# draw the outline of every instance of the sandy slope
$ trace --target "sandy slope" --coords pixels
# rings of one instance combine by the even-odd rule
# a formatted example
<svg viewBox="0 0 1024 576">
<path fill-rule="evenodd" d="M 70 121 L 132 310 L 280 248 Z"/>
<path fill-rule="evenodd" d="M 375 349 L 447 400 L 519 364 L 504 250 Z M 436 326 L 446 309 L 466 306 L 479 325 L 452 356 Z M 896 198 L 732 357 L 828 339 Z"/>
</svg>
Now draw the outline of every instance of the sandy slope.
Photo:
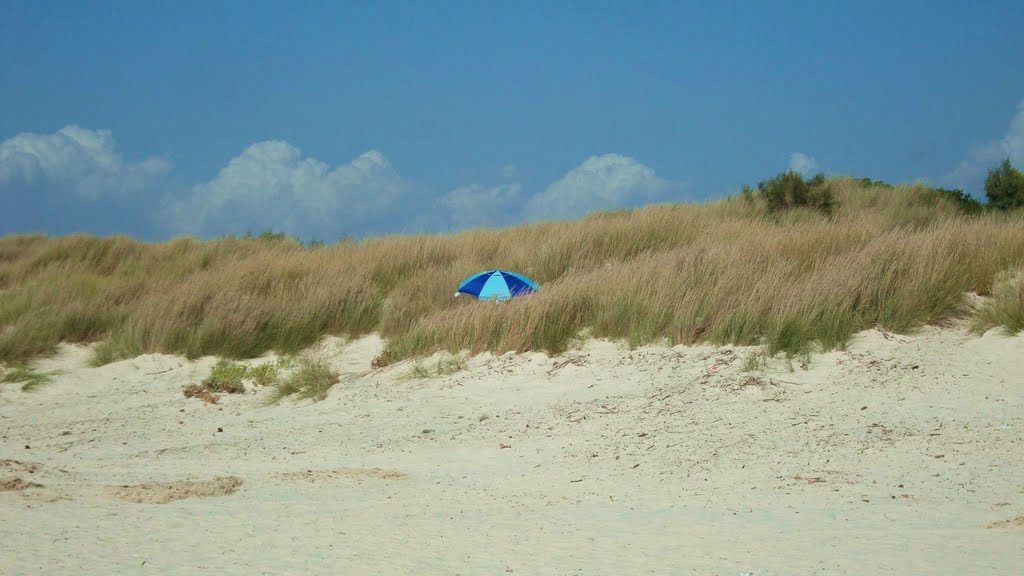
<svg viewBox="0 0 1024 576">
<path fill-rule="evenodd" d="M 600 341 L 556 359 L 537 354 L 474 357 L 462 373 L 425 380 L 406 380 L 410 363 L 371 373 L 369 364 L 382 345 L 375 337 L 348 344 L 329 339 L 320 348 L 347 377 L 326 400 L 263 406 L 268 390 L 224 398 L 215 406 L 182 397 L 181 386 L 204 378 L 214 361 L 152 355 L 95 369 L 86 367 L 87 349 L 69 347 L 42 366 L 63 372 L 53 384 L 30 394 L 8 384 L 0 392 L 0 555 L 3 574 L 725 574 L 1019 574 L 1024 566 L 1024 337 L 967 337 L 962 329 L 928 329 L 913 337 L 860 334 L 848 351 L 816 356 L 808 370 L 779 361 L 753 375 L 740 369 L 751 348 L 649 347 L 631 351 Z"/>
</svg>

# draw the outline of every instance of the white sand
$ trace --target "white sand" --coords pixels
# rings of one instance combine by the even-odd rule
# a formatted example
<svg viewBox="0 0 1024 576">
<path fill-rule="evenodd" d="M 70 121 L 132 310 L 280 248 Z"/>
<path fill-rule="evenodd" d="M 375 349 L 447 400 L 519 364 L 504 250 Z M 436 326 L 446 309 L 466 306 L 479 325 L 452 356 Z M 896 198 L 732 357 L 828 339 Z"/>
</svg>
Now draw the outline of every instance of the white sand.
<svg viewBox="0 0 1024 576">
<path fill-rule="evenodd" d="M 321 403 L 289 401 L 265 408 L 268 390 L 223 398 L 217 406 L 182 397 L 181 387 L 204 378 L 215 361 L 151 355 L 98 368 L 86 367 L 87 349 L 67 347 L 41 366 L 62 372 L 53 383 L 29 394 L 8 383 L 0 391 L 0 479 L 12 482 L 0 495 L 0 571 L 4 574 L 691 574 L 1020 574 L 1024 568 L 1024 336 L 967 336 L 962 328 L 927 328 L 915 337 L 862 333 L 846 352 L 817 355 L 808 370 L 779 361 L 753 375 L 740 369 L 751 348 L 648 347 L 633 351 L 600 341 L 556 359 L 537 354 L 475 357 L 461 373 L 427 380 L 404 380 L 411 363 L 371 373 L 370 362 L 382 345 L 378 339 L 324 342 L 323 353 L 348 377 Z"/>
</svg>

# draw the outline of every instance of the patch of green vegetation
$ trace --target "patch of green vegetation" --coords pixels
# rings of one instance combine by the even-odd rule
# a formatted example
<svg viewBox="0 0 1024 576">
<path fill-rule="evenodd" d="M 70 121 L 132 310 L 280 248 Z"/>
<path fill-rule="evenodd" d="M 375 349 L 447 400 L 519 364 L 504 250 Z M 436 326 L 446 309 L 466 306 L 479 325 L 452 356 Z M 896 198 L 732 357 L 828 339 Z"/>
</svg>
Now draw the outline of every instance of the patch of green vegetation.
<svg viewBox="0 0 1024 576">
<path fill-rule="evenodd" d="M 781 352 L 788 358 L 807 354 L 810 350 L 814 339 L 813 333 L 806 323 L 796 318 L 791 318 L 781 322 L 771 330 L 767 337 L 767 352 L 771 357 Z"/>
<path fill-rule="evenodd" d="M 245 389 L 243 381 L 247 376 L 248 372 L 247 366 L 221 359 L 214 367 L 210 376 L 203 380 L 202 385 L 214 392 L 239 393 L 244 392 Z"/>
<path fill-rule="evenodd" d="M 35 358 L 53 353 L 59 341 L 58 336 L 58 328 L 55 322 L 49 318 L 35 320 L 24 319 L 0 330 L 0 358 L 8 362 L 17 363 L 27 362 Z"/>
<path fill-rule="evenodd" d="M 983 204 L 975 198 L 959 189 L 947 189 L 939 187 L 935 189 L 936 194 L 940 197 L 948 200 L 955 204 L 961 211 L 967 214 L 977 214 L 982 212 L 985 208 Z"/>
<path fill-rule="evenodd" d="M 765 181 L 759 182 L 757 187 L 758 195 L 766 200 L 769 211 L 778 211 L 801 207 L 808 207 L 820 210 L 831 215 L 833 208 L 833 195 L 831 187 L 824 174 L 818 174 L 809 180 L 805 180 L 802 175 L 794 171 L 790 170 Z M 744 194 L 749 195 L 749 188 L 744 188 Z"/>
<path fill-rule="evenodd" d="M 814 335 L 823 350 L 844 350 L 856 329 L 856 316 L 852 308 L 845 310 L 823 310 L 818 313 L 814 326 Z"/>
<path fill-rule="evenodd" d="M 408 376 L 409 379 L 429 379 L 432 375 L 429 369 L 422 363 L 417 362 L 413 367 L 411 371 Z"/>
<path fill-rule="evenodd" d="M 264 386 L 274 385 L 277 381 L 281 370 L 286 369 L 291 366 L 293 360 L 289 357 L 285 356 L 272 363 L 266 363 L 254 366 L 246 366 L 242 364 L 221 359 L 214 367 L 209 377 L 202 382 L 203 386 L 213 392 L 240 393 L 245 391 L 244 380 L 253 380 L 257 385 Z"/>
<path fill-rule="evenodd" d="M 972 325 L 972 330 L 976 333 L 982 333 L 993 327 L 1000 326 L 1007 335 L 1014 335 L 1024 330 L 1024 270 L 1015 275 L 1007 274 L 993 286 L 993 297 L 977 309 Z"/>
<path fill-rule="evenodd" d="M 423 362 L 419 362 L 414 365 L 411 371 L 407 376 L 408 379 L 426 379 L 436 377 L 441 377 L 456 373 L 465 369 L 466 366 L 465 361 L 461 356 L 454 355 L 438 358 L 436 362 L 432 367 Z"/>
<path fill-rule="evenodd" d="M 757 344 L 763 331 L 764 319 L 747 312 L 736 312 L 714 327 L 711 340 L 717 344 L 730 344 L 744 346 Z"/>
<path fill-rule="evenodd" d="M 340 375 L 330 367 L 326 360 L 307 356 L 299 357 L 297 370 L 276 385 L 275 390 L 268 403 L 276 403 L 285 398 L 290 396 L 317 401 L 324 400 L 331 388 L 340 381 Z"/>
<path fill-rule="evenodd" d="M 53 373 L 44 373 L 30 367 L 17 367 L 7 370 L 0 379 L 0 383 L 22 383 L 21 391 L 26 392 L 33 391 L 46 384 L 52 382 Z"/>
<path fill-rule="evenodd" d="M 269 363 L 251 367 L 247 370 L 247 376 L 253 379 L 255 383 L 261 386 L 265 386 L 272 385 L 277 379 L 279 373 L 279 369 L 277 365 Z"/>
<path fill-rule="evenodd" d="M 755 372 L 764 370 L 767 364 L 768 355 L 766 353 L 763 349 L 759 349 L 745 358 L 741 367 L 741 371 L 746 372 Z"/>
<path fill-rule="evenodd" d="M 88 362 L 91 367 L 99 367 L 124 359 L 117 348 L 108 341 L 103 341 L 94 348 L 91 356 Z"/>
<path fill-rule="evenodd" d="M 762 347 L 745 358 L 741 366 L 741 372 L 761 372 L 769 368 L 769 361 L 776 359 L 776 354 L 769 353 L 768 348 Z M 796 361 L 801 369 L 808 370 L 811 364 L 811 352 L 809 349 L 793 354 L 785 354 L 781 359 L 789 372 L 794 372 L 795 368 L 793 362 Z"/>
<path fill-rule="evenodd" d="M 89 364 L 94 367 L 98 367 L 118 361 L 137 357 L 145 353 L 145 349 L 140 344 L 141 339 L 134 337 L 129 331 L 119 331 L 109 338 L 101 342 L 93 349 Z"/>
<path fill-rule="evenodd" d="M 1013 166 L 1008 158 L 1003 160 L 999 167 L 991 169 L 986 178 L 985 185 L 986 195 L 990 205 L 999 210 L 1009 210 L 1024 207 L 1024 173 Z"/>
<path fill-rule="evenodd" d="M 289 242 L 301 245 L 303 244 L 302 239 L 284 232 L 276 231 L 271 229 L 267 229 L 255 235 L 251 230 L 246 232 L 242 238 L 247 239 L 256 239 L 267 242 Z"/>
<path fill-rule="evenodd" d="M 866 187 L 874 187 L 893 188 L 893 185 L 880 180 L 874 180 L 868 177 L 864 177 L 857 180 L 861 186 Z"/>
</svg>

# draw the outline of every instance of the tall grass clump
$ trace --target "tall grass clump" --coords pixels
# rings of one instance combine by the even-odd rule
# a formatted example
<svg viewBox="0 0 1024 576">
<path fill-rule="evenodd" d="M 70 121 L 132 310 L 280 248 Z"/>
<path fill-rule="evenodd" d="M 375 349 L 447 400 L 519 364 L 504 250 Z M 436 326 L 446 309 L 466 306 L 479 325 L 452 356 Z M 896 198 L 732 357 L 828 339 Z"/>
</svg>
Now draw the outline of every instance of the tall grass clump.
<svg viewBox="0 0 1024 576">
<path fill-rule="evenodd" d="M 461 356 L 455 355 L 449 355 L 447 356 L 438 358 L 435 363 L 431 364 L 424 362 L 417 362 L 406 376 L 407 379 L 426 379 L 451 375 L 465 369 L 466 365 L 465 361 Z"/>
<path fill-rule="evenodd" d="M 1019 270 L 1014 273 L 1005 273 L 995 286 L 992 298 L 980 306 L 975 317 L 972 328 L 976 333 L 982 333 L 994 327 L 1002 327 L 1006 333 L 1012 335 L 1024 331 L 1024 270 Z"/>
<path fill-rule="evenodd" d="M 302 399 L 310 399 L 317 401 L 325 399 L 330 389 L 341 380 L 338 372 L 332 369 L 325 359 L 308 356 L 303 356 L 298 359 L 296 370 L 279 382 L 270 398 L 269 403 L 275 403 L 287 397 L 293 396 Z"/>
<path fill-rule="evenodd" d="M 736 196 L 709 203 L 649 206 L 631 211 L 596 212 L 582 219 L 451 234 L 385 237 L 312 246 L 278 235 L 227 237 L 205 241 L 184 237 L 160 244 L 119 237 L 19 235 L 0 238 L 0 361 L 12 365 L 52 352 L 60 342 L 97 342 L 93 363 L 98 365 L 150 352 L 243 359 L 267 353 L 295 354 L 329 334 L 356 337 L 377 331 L 388 343 L 377 364 L 443 351 L 563 351 L 583 332 L 639 345 L 650 342 L 760 344 L 773 353 L 800 355 L 809 350 L 843 348 L 855 332 L 874 327 L 900 332 L 970 314 L 964 294 L 1001 295 L 1000 275 L 1024 267 L 1024 211 L 973 210 L 964 195 L 916 183 L 896 186 L 866 179 L 813 177 L 784 173 Z M 475 271 L 497 267 L 516 270 L 539 281 L 540 292 L 500 304 L 451 297 L 459 281 Z M 1009 328 L 1012 316 L 997 313 L 990 320 Z"/>
<path fill-rule="evenodd" d="M 24 392 L 30 392 L 35 390 L 42 386 L 52 382 L 52 373 L 41 372 L 34 368 L 22 366 L 9 369 L 0 376 L 0 384 L 11 383 L 18 383 L 22 384 L 21 389 Z"/>
</svg>

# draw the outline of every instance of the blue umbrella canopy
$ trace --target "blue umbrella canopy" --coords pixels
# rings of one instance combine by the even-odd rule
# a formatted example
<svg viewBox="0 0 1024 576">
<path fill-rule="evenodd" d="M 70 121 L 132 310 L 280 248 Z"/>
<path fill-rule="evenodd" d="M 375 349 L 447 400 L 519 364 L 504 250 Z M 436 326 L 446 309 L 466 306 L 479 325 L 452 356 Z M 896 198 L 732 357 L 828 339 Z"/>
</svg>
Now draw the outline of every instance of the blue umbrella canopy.
<svg viewBox="0 0 1024 576">
<path fill-rule="evenodd" d="M 497 269 L 477 273 L 465 279 L 460 285 L 456 294 L 462 293 L 471 295 L 483 300 L 495 300 L 502 301 L 520 295 L 539 290 L 539 285 L 533 280 L 520 274 L 504 270 Z"/>
</svg>

